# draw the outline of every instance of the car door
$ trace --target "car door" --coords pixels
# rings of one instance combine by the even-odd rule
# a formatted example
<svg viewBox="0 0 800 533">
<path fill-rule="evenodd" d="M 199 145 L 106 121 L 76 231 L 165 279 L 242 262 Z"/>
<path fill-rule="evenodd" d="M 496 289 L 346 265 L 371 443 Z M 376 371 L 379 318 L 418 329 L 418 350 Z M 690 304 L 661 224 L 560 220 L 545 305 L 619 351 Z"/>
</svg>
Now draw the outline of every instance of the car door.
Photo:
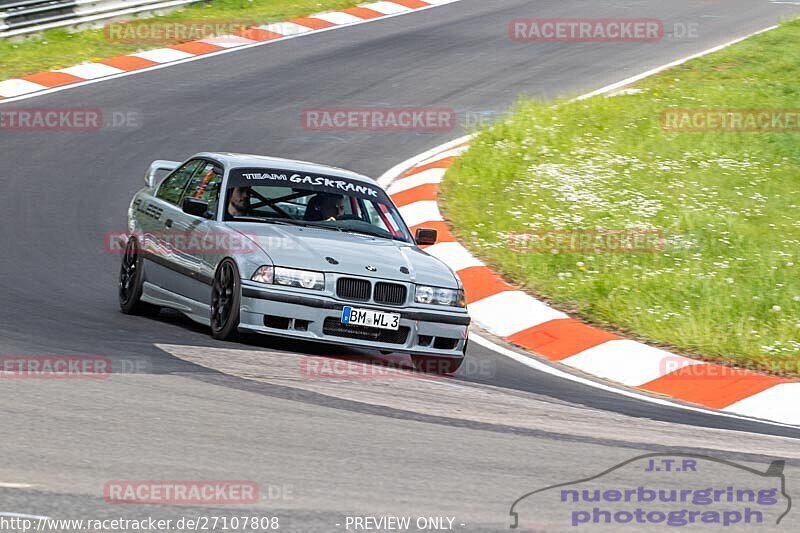
<svg viewBox="0 0 800 533">
<path fill-rule="evenodd" d="M 176 270 L 178 263 L 175 258 L 173 245 L 176 235 L 174 225 L 176 218 L 182 213 L 179 204 L 189 181 L 203 164 L 204 160 L 194 159 L 187 162 L 172 173 L 160 184 L 156 193 L 144 208 L 150 219 L 148 224 L 143 228 L 142 245 L 145 252 L 145 269 L 147 281 L 167 291 L 174 293 L 179 285 L 184 274 Z M 169 295 L 159 295 L 164 298 Z"/>
<path fill-rule="evenodd" d="M 190 198 L 208 201 L 209 208 L 205 216 L 198 216 L 186 213 L 182 209 L 174 215 L 173 226 L 176 238 L 173 244 L 172 260 L 175 264 L 177 270 L 185 273 L 176 286 L 176 292 L 199 303 L 209 305 L 213 272 L 209 267 L 207 258 L 216 254 L 219 241 L 213 233 L 214 221 L 223 173 L 222 165 L 211 161 L 203 161 L 191 177 L 184 191 L 179 205 L 183 206 L 183 199 Z"/>
</svg>

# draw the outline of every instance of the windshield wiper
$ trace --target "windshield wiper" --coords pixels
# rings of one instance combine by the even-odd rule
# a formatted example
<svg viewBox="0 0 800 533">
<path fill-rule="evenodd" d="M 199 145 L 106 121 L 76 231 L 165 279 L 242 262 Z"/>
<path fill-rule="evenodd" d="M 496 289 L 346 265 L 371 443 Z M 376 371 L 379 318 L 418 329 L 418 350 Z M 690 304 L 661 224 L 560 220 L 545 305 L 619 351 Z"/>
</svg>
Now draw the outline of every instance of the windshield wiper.
<svg viewBox="0 0 800 533">
<path fill-rule="evenodd" d="M 338 227 L 332 226 L 322 223 L 318 223 L 306 221 L 294 221 L 299 225 L 306 227 L 318 228 L 336 231 L 340 232 L 344 231 L 343 229 Z"/>
<path fill-rule="evenodd" d="M 234 216 L 232 220 L 237 221 L 258 222 L 305 227 L 310 227 L 342 232 L 347 231 L 342 228 L 329 225 L 323 222 L 319 222 L 307 221 L 283 218 L 247 216 Z"/>
<path fill-rule="evenodd" d="M 343 231 L 342 229 L 337 227 L 328 225 L 322 222 L 318 222 L 292 219 L 288 218 L 283 218 L 265 217 L 265 221 L 288 225 L 319 228 L 338 231 Z"/>
<path fill-rule="evenodd" d="M 372 237 L 388 239 L 391 238 L 389 235 L 378 234 L 364 230 L 351 229 L 343 230 L 344 232 L 350 233 L 364 235 Z"/>
<path fill-rule="evenodd" d="M 349 229 L 345 229 L 344 232 L 364 235 L 382 239 L 391 240 L 408 243 L 406 239 L 402 237 L 395 236 L 389 233 L 381 233 L 381 234 L 370 232 L 365 230 Z"/>
<path fill-rule="evenodd" d="M 264 217 L 248 216 L 238 215 L 234 215 L 230 217 L 233 221 L 237 221 L 260 222 L 265 222 L 270 221 Z"/>
<path fill-rule="evenodd" d="M 284 219 L 280 219 L 272 217 L 267 217 L 249 216 L 243 215 L 245 216 L 233 216 L 233 221 L 258 222 L 280 224 L 286 225 L 290 225 L 290 222 Z"/>
</svg>

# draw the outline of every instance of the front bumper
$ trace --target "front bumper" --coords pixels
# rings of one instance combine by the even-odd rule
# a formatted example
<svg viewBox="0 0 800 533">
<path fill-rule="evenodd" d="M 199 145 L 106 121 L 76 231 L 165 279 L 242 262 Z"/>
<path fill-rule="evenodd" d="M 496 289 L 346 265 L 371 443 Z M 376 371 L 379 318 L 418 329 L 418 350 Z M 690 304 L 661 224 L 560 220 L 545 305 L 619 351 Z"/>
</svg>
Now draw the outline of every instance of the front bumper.
<svg viewBox="0 0 800 533">
<path fill-rule="evenodd" d="M 268 287 L 243 281 L 240 320 L 240 329 L 274 335 L 393 352 L 450 357 L 463 357 L 467 339 L 467 333 L 470 320 L 465 310 L 435 310 L 410 307 L 396 307 L 345 302 L 324 294 L 316 295 Z M 356 326 L 344 326 L 340 320 L 344 306 L 372 309 L 401 314 L 400 328 L 397 332 Z"/>
</svg>

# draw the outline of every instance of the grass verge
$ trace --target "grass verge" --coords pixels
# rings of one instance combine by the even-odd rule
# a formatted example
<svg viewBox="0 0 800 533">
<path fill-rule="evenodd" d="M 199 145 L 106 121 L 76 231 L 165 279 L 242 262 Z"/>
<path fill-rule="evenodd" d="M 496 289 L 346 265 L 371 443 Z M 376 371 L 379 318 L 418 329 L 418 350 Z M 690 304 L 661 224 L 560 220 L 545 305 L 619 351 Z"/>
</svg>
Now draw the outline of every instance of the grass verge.
<svg viewBox="0 0 800 533">
<path fill-rule="evenodd" d="M 663 124 L 665 110 L 690 109 L 787 109 L 786 118 L 800 110 L 800 21 L 788 21 L 779 28 L 635 84 L 635 93 L 577 101 L 540 102 L 523 98 L 505 121 L 481 132 L 468 151 L 447 173 L 440 192 L 443 208 L 461 242 L 505 276 L 560 307 L 594 322 L 630 333 L 638 338 L 711 360 L 796 376 L 800 375 L 800 128 L 786 123 L 786 131 L 667 131 Z M 640 241 L 631 249 L 619 249 L 620 231 L 659 237 Z M 509 236 L 515 232 L 530 234 L 522 246 Z"/>
<path fill-rule="evenodd" d="M 110 41 L 101 27 L 100 29 L 78 31 L 63 29 L 53 29 L 24 40 L 0 40 L 0 80 L 71 66 L 87 61 L 91 61 L 176 44 L 179 40 L 168 40 L 155 43 L 123 43 Z M 228 21 L 252 21 L 259 23 L 282 21 L 319 12 L 347 8 L 360 3 L 350 0 L 214 0 L 213 2 L 192 4 L 162 16 L 148 18 L 148 21 L 169 22 L 193 22 L 206 21 L 220 23 Z"/>
</svg>

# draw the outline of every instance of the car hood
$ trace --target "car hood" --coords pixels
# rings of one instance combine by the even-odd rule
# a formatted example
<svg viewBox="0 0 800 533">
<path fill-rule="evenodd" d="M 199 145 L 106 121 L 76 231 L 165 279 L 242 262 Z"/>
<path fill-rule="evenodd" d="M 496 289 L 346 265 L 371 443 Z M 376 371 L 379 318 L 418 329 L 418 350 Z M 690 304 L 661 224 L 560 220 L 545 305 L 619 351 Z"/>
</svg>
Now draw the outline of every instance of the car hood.
<svg viewBox="0 0 800 533">
<path fill-rule="evenodd" d="M 417 283 L 449 288 L 458 288 L 459 282 L 451 269 L 438 259 L 407 243 L 363 235 L 309 227 L 235 222 L 228 223 L 229 227 L 253 240 L 272 260 L 275 266 L 312 270 Z M 332 263 L 329 258 L 337 263 Z"/>
</svg>

